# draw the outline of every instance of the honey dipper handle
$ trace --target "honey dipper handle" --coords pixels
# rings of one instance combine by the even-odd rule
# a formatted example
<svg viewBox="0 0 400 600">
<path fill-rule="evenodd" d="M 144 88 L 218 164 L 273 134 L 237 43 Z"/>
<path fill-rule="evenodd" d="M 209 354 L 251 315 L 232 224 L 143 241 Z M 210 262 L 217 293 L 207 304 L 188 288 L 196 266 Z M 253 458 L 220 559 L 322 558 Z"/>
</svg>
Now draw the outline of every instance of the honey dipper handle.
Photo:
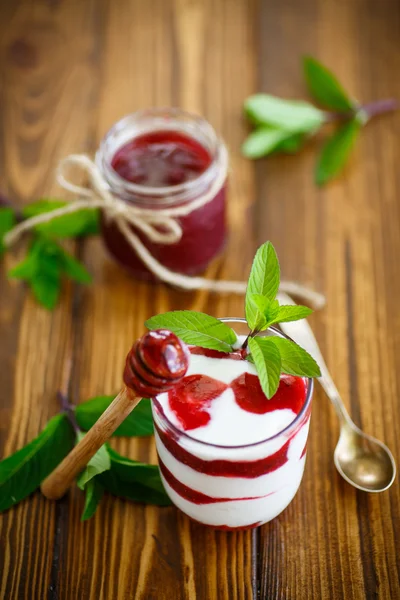
<svg viewBox="0 0 400 600">
<path fill-rule="evenodd" d="M 99 449 L 111 436 L 116 429 L 140 401 L 141 397 L 137 395 L 125 386 L 106 410 L 84 437 L 63 460 L 47 478 L 41 483 L 41 491 L 47 498 L 55 500 L 61 498 L 69 488 L 77 476 L 85 467 L 89 461 Z"/>
</svg>

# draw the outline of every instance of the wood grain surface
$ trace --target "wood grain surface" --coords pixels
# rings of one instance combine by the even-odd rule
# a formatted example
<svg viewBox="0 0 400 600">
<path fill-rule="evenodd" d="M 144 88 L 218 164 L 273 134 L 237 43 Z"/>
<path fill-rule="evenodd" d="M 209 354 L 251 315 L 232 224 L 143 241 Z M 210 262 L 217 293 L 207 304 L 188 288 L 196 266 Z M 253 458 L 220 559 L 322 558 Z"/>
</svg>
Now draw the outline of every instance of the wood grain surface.
<svg viewBox="0 0 400 600">
<path fill-rule="evenodd" d="M 42 196 L 62 195 L 53 178 L 58 159 L 71 152 L 94 152 L 105 131 L 120 117 L 142 107 L 176 105 L 203 114 L 226 140 L 231 156 L 229 203 L 230 240 L 225 255 L 208 269 L 208 277 L 246 278 L 255 247 L 267 238 L 277 246 L 285 277 L 306 283 L 327 294 L 327 308 L 310 320 L 333 375 L 355 420 L 368 432 L 386 441 L 400 460 L 399 388 L 400 384 L 400 262 L 400 114 L 382 117 L 366 127 L 344 176 L 321 191 L 314 186 L 312 176 L 316 147 L 312 146 L 297 156 L 277 156 L 253 164 L 240 156 L 240 145 L 248 131 L 240 110 L 247 94 L 260 90 L 290 97 L 305 97 L 300 66 L 301 55 L 308 52 L 330 65 L 356 97 L 366 101 L 400 94 L 400 6 L 397 0 L 258 0 L 2 0 L 0 6 L 0 190 L 19 205 Z M 303 483 L 293 503 L 277 519 L 253 532 L 219 533 L 193 523 L 173 508 L 145 507 L 107 496 L 92 520 L 80 523 L 84 497 L 77 489 L 55 504 L 36 494 L 0 516 L 0 600 L 99 600 L 122 599 L 159 600 L 319 600 L 400 599 L 400 494 L 398 480 L 391 490 L 380 495 L 365 495 L 343 482 L 334 469 L 332 456 L 339 432 L 335 415 L 322 391 L 316 387 L 308 457 Z M 37 435 L 44 423 L 58 411 L 56 393 L 65 379 L 73 402 L 120 389 L 123 360 L 134 338 L 143 332 L 143 320 L 156 312 L 180 308 L 204 310 L 218 316 L 243 316 L 243 299 L 201 292 L 190 294 L 130 280 L 107 256 L 99 240 L 91 240 L 74 248 L 94 275 L 95 286 L 66 285 L 60 304 L 52 314 L 37 306 L 21 283 L 5 281 L 5 271 L 17 262 L 21 249 L 7 256 L 0 269 L 0 456 L 6 456 Z M 133 458 L 156 461 L 155 448 L 151 440 L 114 439 L 115 448 Z"/>
</svg>

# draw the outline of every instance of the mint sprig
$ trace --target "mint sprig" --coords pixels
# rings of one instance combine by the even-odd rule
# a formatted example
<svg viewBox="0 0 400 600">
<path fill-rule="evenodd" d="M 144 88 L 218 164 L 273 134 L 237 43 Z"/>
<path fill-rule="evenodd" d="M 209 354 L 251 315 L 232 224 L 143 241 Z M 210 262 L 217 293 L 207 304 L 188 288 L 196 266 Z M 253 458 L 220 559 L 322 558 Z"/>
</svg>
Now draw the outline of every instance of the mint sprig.
<svg viewBox="0 0 400 600">
<path fill-rule="evenodd" d="M 245 309 L 247 322 L 251 330 L 242 347 L 250 350 L 249 358 L 255 365 L 259 378 L 261 386 L 267 398 L 271 398 L 278 390 L 280 374 L 285 373 L 307 377 L 316 377 L 320 375 L 320 370 L 314 359 L 302 348 L 290 340 L 274 336 L 264 337 L 258 337 L 259 333 L 281 322 L 294 321 L 304 318 L 313 312 L 308 307 L 295 305 L 280 305 L 276 298 L 280 282 L 280 267 L 274 246 L 270 242 L 266 242 L 258 249 L 254 258 L 247 287 Z"/>
<path fill-rule="evenodd" d="M 66 277 L 83 284 L 91 283 L 92 279 L 85 267 L 78 259 L 66 252 L 58 242 L 60 240 L 98 234 L 100 230 L 100 210 L 88 208 L 73 213 L 55 217 L 50 221 L 35 226 L 31 233 L 27 253 L 24 259 L 7 273 L 9 278 L 16 278 L 24 280 L 29 284 L 37 301 L 47 309 L 52 310 L 56 305 L 60 296 L 63 279 Z M 40 199 L 24 206 L 18 213 L 18 220 L 27 219 L 62 208 L 69 203 L 58 199 Z M 0 257 L 6 249 L 3 240 L 5 235 L 13 228 L 17 221 L 16 213 L 11 206 L 0 206 Z"/>
<path fill-rule="evenodd" d="M 255 364 L 261 386 L 267 398 L 271 398 L 277 391 L 281 372 L 304 377 L 315 377 L 321 375 L 318 366 L 310 355 L 291 340 L 271 337 L 258 337 L 261 332 L 282 322 L 295 321 L 306 317 L 313 312 L 309 307 L 297 305 L 280 305 L 276 297 L 278 293 L 280 282 L 280 267 L 275 249 L 271 242 L 267 241 L 258 249 L 254 258 L 248 282 L 245 301 L 245 313 L 250 332 L 243 344 L 242 350 L 248 350 L 247 360 Z M 203 313 L 194 311 L 173 311 L 151 317 L 145 324 L 149 330 L 166 328 L 172 331 L 188 344 L 226 352 L 237 351 L 237 337 L 234 331 L 226 324 L 215 318 Z"/>
<path fill-rule="evenodd" d="M 309 91 L 318 103 L 332 111 L 320 110 L 309 102 L 282 99 L 268 94 L 256 94 L 247 98 L 244 104 L 245 114 L 255 127 L 242 145 L 242 152 L 247 158 L 256 159 L 278 152 L 295 153 L 326 124 L 337 123 L 338 127 L 323 146 L 315 168 L 315 181 L 320 187 L 337 176 L 344 167 L 362 128 L 373 116 L 398 109 L 398 103 L 395 99 L 381 100 L 367 104 L 361 104 L 354 100 L 350 94 L 346 92 L 333 73 L 314 58 L 307 56 L 303 58 L 303 73 Z"/>
<path fill-rule="evenodd" d="M 190 345 L 195 345 L 224 352 L 232 352 L 233 346 L 237 340 L 236 334 L 229 326 L 217 319 L 201 312 L 184 310 L 182 311 L 173 311 L 157 315 L 152 317 L 145 322 L 146 327 L 151 330 L 158 329 L 167 329 L 173 332 L 185 342 Z"/>
<path fill-rule="evenodd" d="M 72 408 L 61 393 L 64 411 L 50 420 L 39 435 L 35 439 L 13 454 L 0 461 L 0 512 L 4 511 L 18 503 L 39 488 L 40 484 L 71 450 L 75 440 L 79 441 L 85 435 L 79 428 L 89 428 L 109 405 L 114 396 L 101 396 Z M 164 506 L 170 505 L 170 501 L 163 487 L 157 466 L 134 461 L 119 454 L 106 443 L 98 451 L 78 477 L 77 486 L 85 492 L 85 503 L 81 519 L 86 521 L 93 515 L 105 492 L 139 502 Z M 150 400 L 143 399 L 131 414 L 132 418 L 129 423 L 129 418 L 122 424 L 116 434 L 133 436 L 153 433 L 153 427 L 149 425 L 151 414 Z M 139 409 L 143 403 L 143 410 Z"/>
<path fill-rule="evenodd" d="M 51 311 L 56 305 L 60 295 L 63 276 L 74 280 L 82 284 L 87 284 L 92 281 L 92 277 L 83 264 L 65 250 L 55 241 L 42 237 L 37 237 L 32 243 L 24 260 L 18 264 L 8 272 L 8 277 L 21 279 L 27 282 L 30 286 L 38 302 Z"/>
</svg>

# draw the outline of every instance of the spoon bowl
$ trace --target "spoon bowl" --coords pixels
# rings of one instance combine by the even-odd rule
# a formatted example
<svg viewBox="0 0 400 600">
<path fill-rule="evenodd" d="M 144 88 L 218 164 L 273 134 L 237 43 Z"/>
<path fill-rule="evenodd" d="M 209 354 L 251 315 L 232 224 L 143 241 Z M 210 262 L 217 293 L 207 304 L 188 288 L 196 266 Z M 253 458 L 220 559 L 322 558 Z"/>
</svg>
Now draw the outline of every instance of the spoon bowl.
<svg viewBox="0 0 400 600">
<path fill-rule="evenodd" d="M 384 444 L 375 438 L 363 433 L 358 427 L 345 424 L 342 429 L 340 437 L 334 453 L 334 460 L 336 468 L 344 479 L 360 490 L 370 492 L 380 492 L 389 488 L 393 483 L 396 473 L 396 466 L 392 453 Z"/>
</svg>

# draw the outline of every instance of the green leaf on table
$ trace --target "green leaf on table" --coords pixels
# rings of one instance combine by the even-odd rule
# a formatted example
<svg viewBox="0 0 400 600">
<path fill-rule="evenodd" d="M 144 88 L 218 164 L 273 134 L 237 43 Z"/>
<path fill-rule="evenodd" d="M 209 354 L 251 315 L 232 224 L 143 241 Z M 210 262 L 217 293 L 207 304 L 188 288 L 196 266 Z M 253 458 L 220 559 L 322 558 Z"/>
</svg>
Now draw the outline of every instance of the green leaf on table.
<svg viewBox="0 0 400 600">
<path fill-rule="evenodd" d="M 137 462 L 122 456 L 108 446 L 108 450 L 111 461 L 111 469 L 98 476 L 100 482 L 106 490 L 115 495 L 146 504 L 153 504 L 161 506 L 169 506 L 171 502 L 164 489 L 157 466 Z"/>
<path fill-rule="evenodd" d="M 292 133 L 298 133 L 315 132 L 323 123 L 325 119 L 325 113 L 318 109 L 308 102 L 295 100 L 287 100 L 266 94 L 255 94 L 246 99 L 244 106 L 246 114 L 252 122 L 258 125 L 268 125 L 288 131 Z"/>
<path fill-rule="evenodd" d="M 143 398 L 130 414 L 117 429 L 112 436 L 127 436 L 131 437 L 152 435 L 154 431 L 150 399 Z M 106 395 L 93 398 L 76 406 L 75 411 L 76 419 L 80 428 L 86 431 L 90 429 L 108 407 L 114 399 L 116 395 Z"/>
<path fill-rule="evenodd" d="M 331 71 L 329 70 L 318 61 L 310 56 L 306 56 L 303 60 L 303 68 L 306 81 L 310 92 L 320 104 L 334 110 L 346 112 L 353 110 L 356 105 L 344 90 L 341 85 Z"/>
<path fill-rule="evenodd" d="M 99 210 L 94 208 L 86 208 L 75 212 L 55 217 L 49 222 L 40 224 L 35 227 L 35 231 L 52 237 L 65 238 L 81 236 L 95 235 L 99 233 L 100 229 L 99 222 Z M 25 206 L 22 211 L 23 217 L 27 219 L 34 216 L 50 212 L 68 205 L 69 203 L 62 200 L 54 199 L 41 199 Z"/>
<path fill-rule="evenodd" d="M 40 304 L 50 310 L 54 308 L 59 298 L 62 284 L 62 275 L 65 275 L 81 283 L 90 283 L 91 277 L 83 265 L 68 253 L 58 244 L 54 241 L 46 238 L 38 237 L 32 243 L 24 260 L 8 272 L 8 277 L 22 279 L 28 282 L 31 287 L 35 297 Z"/>
<path fill-rule="evenodd" d="M 59 299 L 61 290 L 61 272 L 53 276 L 49 276 L 44 273 L 37 274 L 30 282 L 31 287 L 35 298 L 40 304 L 49 310 L 53 310 L 55 307 Z"/>
<path fill-rule="evenodd" d="M 249 134 L 242 146 L 242 152 L 245 157 L 252 159 L 256 159 L 268 155 L 286 142 L 293 143 L 293 134 L 285 130 L 270 127 L 262 126 Z"/>
<path fill-rule="evenodd" d="M 279 386 L 281 369 L 281 358 L 278 348 L 273 344 L 269 343 L 270 338 L 253 337 L 255 338 L 249 338 L 248 343 L 249 349 L 254 361 L 257 372 L 262 389 L 268 399 L 272 398 Z"/>
<path fill-rule="evenodd" d="M 235 333 L 228 325 L 213 317 L 201 312 L 185 310 L 168 312 L 152 317 L 145 322 L 146 327 L 151 330 L 158 329 L 167 329 L 173 332 L 187 344 L 218 350 L 224 352 L 231 352 L 233 344 L 237 341 L 237 337 Z"/>
<path fill-rule="evenodd" d="M 361 129 L 361 124 L 357 119 L 353 119 L 340 127 L 328 140 L 323 147 L 316 167 L 315 176 L 316 183 L 321 186 L 337 175 L 344 166 L 350 154 L 352 148 Z"/>
<path fill-rule="evenodd" d="M 277 144 L 272 152 L 276 153 L 283 152 L 281 153 L 294 154 L 302 147 L 308 136 L 302 133 L 295 134 L 291 134 Z"/>
<path fill-rule="evenodd" d="M 274 300 L 278 291 L 280 280 L 280 271 L 278 259 L 274 247 L 270 242 L 265 242 L 257 251 L 252 266 L 247 287 L 245 305 L 246 320 L 251 330 L 255 329 L 258 315 L 259 315 L 259 308 L 250 300 L 254 294 L 260 295 L 271 301 Z"/>
<path fill-rule="evenodd" d="M 5 251 L 5 247 L 3 241 L 5 234 L 13 228 L 16 222 L 15 214 L 12 208 L 8 207 L 0 207 L 0 258 Z"/>
<path fill-rule="evenodd" d="M 93 479 L 96 476 L 105 471 L 110 469 L 111 465 L 110 457 L 107 448 L 103 444 L 95 454 L 90 460 L 83 471 L 82 471 L 78 477 L 77 482 L 78 487 L 82 490 L 84 490 L 87 483 Z M 79 432 L 77 436 L 78 443 L 84 437 L 84 433 Z"/>
<path fill-rule="evenodd" d="M 74 436 L 72 427 L 65 414 L 61 414 L 52 418 L 38 436 L 24 447 L 0 462 L 0 511 L 4 511 L 17 503 L 29 495 L 38 488 L 40 484 L 72 449 Z"/>
<path fill-rule="evenodd" d="M 275 345 L 279 352 L 281 359 L 281 368 L 283 373 L 305 377 L 319 377 L 321 374 L 319 366 L 311 355 L 297 344 L 290 340 L 276 336 L 272 336 L 266 339 L 271 343 Z"/>
<path fill-rule="evenodd" d="M 63 251 L 62 258 L 62 268 L 65 275 L 79 283 L 88 284 L 92 282 L 92 277 L 83 264 L 71 255 L 65 251 Z"/>
<path fill-rule="evenodd" d="M 87 520 L 91 518 L 95 512 L 103 496 L 104 492 L 104 488 L 98 480 L 98 477 L 95 477 L 88 482 L 85 487 L 85 503 L 83 512 L 81 517 L 81 521 Z"/>
<path fill-rule="evenodd" d="M 164 489 L 159 474 L 159 470 L 157 465 L 148 464 L 133 460 L 121 455 L 112 448 L 108 446 L 108 450 L 111 462 L 111 467 L 113 471 L 121 480 L 138 482 L 158 492 L 163 493 Z"/>
</svg>

